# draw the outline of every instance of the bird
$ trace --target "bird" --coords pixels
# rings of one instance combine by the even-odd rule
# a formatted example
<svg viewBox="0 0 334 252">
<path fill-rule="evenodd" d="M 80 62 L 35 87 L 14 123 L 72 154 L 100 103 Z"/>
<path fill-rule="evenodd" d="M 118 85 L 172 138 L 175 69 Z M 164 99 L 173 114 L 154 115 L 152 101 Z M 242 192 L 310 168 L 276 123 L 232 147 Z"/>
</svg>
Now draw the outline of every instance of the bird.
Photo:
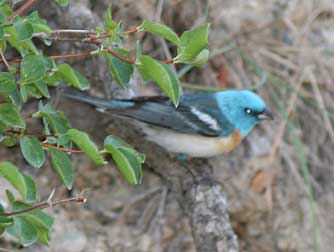
<svg viewBox="0 0 334 252">
<path fill-rule="evenodd" d="M 89 104 L 101 109 L 105 112 L 109 112 L 118 116 L 129 118 L 137 124 L 142 130 L 148 140 L 155 143 L 170 152 L 191 157 L 207 158 L 223 154 L 231 151 L 236 148 L 251 131 L 255 125 L 264 120 L 273 120 L 273 114 L 267 107 L 265 102 L 260 96 L 253 92 L 248 90 L 227 90 L 215 92 L 191 93 L 181 95 L 179 104 L 176 108 L 167 96 L 155 96 L 137 97 L 130 99 L 105 99 L 92 96 L 84 92 L 69 88 L 67 88 L 62 92 L 65 97 Z"/>
</svg>

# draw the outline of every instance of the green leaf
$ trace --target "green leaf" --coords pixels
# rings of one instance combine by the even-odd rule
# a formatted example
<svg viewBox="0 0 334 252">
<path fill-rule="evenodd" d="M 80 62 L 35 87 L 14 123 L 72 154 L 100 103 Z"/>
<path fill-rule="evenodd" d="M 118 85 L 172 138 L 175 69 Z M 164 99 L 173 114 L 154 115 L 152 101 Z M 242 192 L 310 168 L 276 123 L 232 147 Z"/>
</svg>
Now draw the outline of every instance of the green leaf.
<svg viewBox="0 0 334 252">
<path fill-rule="evenodd" d="M 36 227 L 41 228 L 43 228 L 47 230 L 50 230 L 54 223 L 54 218 L 46 213 L 40 210 L 38 211 L 33 211 L 26 214 L 25 215 L 26 219 L 32 224 Z"/>
<path fill-rule="evenodd" d="M 26 194 L 25 198 L 27 202 L 32 202 L 36 200 L 37 199 L 37 195 L 36 186 L 34 180 L 29 176 L 22 174 L 23 177 L 25 182 L 26 190 Z"/>
<path fill-rule="evenodd" d="M 169 41 L 175 45 L 179 45 L 180 41 L 179 42 L 179 38 L 177 35 L 172 29 L 165 25 L 159 23 L 155 23 L 147 21 L 144 21 L 138 28 L 138 30 L 142 31 L 146 31 L 160 36 L 164 38 Z"/>
<path fill-rule="evenodd" d="M 0 39 L 1 41 L 4 37 L 4 31 L 3 27 L 0 27 Z M 1 47 L 0 46 L 0 48 L 1 48 Z"/>
<path fill-rule="evenodd" d="M 117 29 L 117 24 L 114 20 L 113 22 L 112 16 L 111 5 L 109 5 L 106 11 L 105 16 L 105 28 L 108 33 L 115 33 Z"/>
<path fill-rule="evenodd" d="M 9 97 L 11 101 L 16 107 L 20 109 L 22 105 L 22 101 L 21 97 L 17 88 L 16 88 L 8 94 Z"/>
<path fill-rule="evenodd" d="M 7 126 L 11 127 L 20 128 L 25 128 L 25 123 L 21 115 L 18 110 L 13 104 L 7 103 L 2 103 L 4 104 L 0 104 L 0 122 L 1 122 Z"/>
<path fill-rule="evenodd" d="M 39 228 L 38 231 L 38 241 L 43 244 L 48 245 L 49 241 L 50 237 L 49 239 L 49 232 L 48 230 L 43 228 Z"/>
<path fill-rule="evenodd" d="M 9 226 L 13 225 L 13 219 L 9 217 L 6 217 L 0 216 L 0 235 L 7 229 L 5 228 L 11 227 Z"/>
<path fill-rule="evenodd" d="M 175 73 L 171 70 L 169 66 L 158 61 L 148 56 L 142 55 L 142 64 L 138 66 L 140 72 L 144 80 L 152 80 L 156 82 L 162 89 L 172 101 L 175 106 L 178 106 L 179 101 L 180 97 L 180 89 L 179 91 L 180 86 L 179 81 Z"/>
<path fill-rule="evenodd" d="M 117 82 L 119 84 L 123 87 L 128 87 L 128 84 L 130 79 L 133 72 L 133 65 L 132 65 L 120 60 L 107 52 L 103 52 L 107 63 L 110 69 L 111 73 L 113 77 Z M 123 57 L 127 57 L 128 53 L 126 50 L 117 48 L 112 50 L 116 51 L 115 52 L 123 56 Z"/>
<path fill-rule="evenodd" d="M 6 231 L 6 227 L 4 227 L 0 225 L 0 236 Z"/>
<path fill-rule="evenodd" d="M 24 84 L 27 84 L 34 83 L 41 80 L 44 76 L 46 72 L 46 67 L 45 62 L 43 56 L 39 55 L 34 55 L 30 54 L 24 57 L 23 58 L 21 64 L 21 79 Z"/>
<path fill-rule="evenodd" d="M 141 63 L 141 59 L 142 53 L 140 40 L 137 40 L 136 43 L 136 56 L 135 63 L 136 65 L 140 65 Z"/>
<path fill-rule="evenodd" d="M 84 132 L 82 132 L 76 129 L 70 129 L 67 133 L 71 138 L 72 141 L 90 158 L 98 165 L 102 165 L 106 163 L 94 142 L 90 140 L 89 136 Z"/>
<path fill-rule="evenodd" d="M 180 39 L 180 43 L 178 47 L 178 55 L 176 58 L 178 62 L 186 62 L 184 63 L 192 62 L 201 51 L 207 47 L 208 41 L 208 36 L 209 24 L 205 24 L 201 26 L 190 31 L 187 31 L 183 33 Z"/>
<path fill-rule="evenodd" d="M 7 189 L 5 190 L 7 198 L 10 204 L 13 204 L 15 202 L 15 198 L 13 194 L 10 190 Z"/>
<path fill-rule="evenodd" d="M 11 73 L 7 72 L 0 72 L 0 93 L 7 93 L 5 94 L 12 92 L 14 89 L 15 91 L 15 79 L 13 75 Z"/>
<path fill-rule="evenodd" d="M 43 95 L 42 94 L 36 87 L 34 84 L 26 84 L 28 85 L 21 86 L 20 91 L 22 100 L 25 102 L 26 102 L 29 96 L 39 99 L 42 98 Z"/>
<path fill-rule="evenodd" d="M 14 220 L 10 217 L 8 217 L 0 216 L 0 226 L 4 226 L 7 227 L 11 225 L 12 225 L 13 221 Z"/>
<path fill-rule="evenodd" d="M 33 31 L 34 33 L 33 27 L 31 24 L 24 19 L 21 19 L 20 17 L 19 21 L 15 22 L 14 25 L 15 31 L 16 29 L 17 39 L 18 41 L 22 41 L 31 39 L 32 37 Z"/>
<path fill-rule="evenodd" d="M 23 246 L 28 246 L 34 243 L 38 238 L 38 232 L 36 228 L 27 220 L 22 216 L 15 216 L 14 219 L 14 226 L 16 234 L 18 237 L 20 241 Z"/>
<path fill-rule="evenodd" d="M 36 227 L 39 228 L 43 228 L 49 230 L 50 230 L 54 223 L 54 218 L 48 214 L 39 209 L 35 209 L 30 211 L 23 214 L 26 219 L 27 220 Z M 16 201 L 12 203 L 13 209 L 13 211 L 19 211 L 27 209 L 33 207 L 31 206 L 33 205 L 18 201 Z"/>
<path fill-rule="evenodd" d="M 8 0 L 0 0 L 0 6 L 4 6 L 3 5 L 8 3 L 10 1 Z"/>
<path fill-rule="evenodd" d="M 15 146 L 17 142 L 18 136 L 13 134 L 13 135 L 8 136 L 7 135 L 3 141 L 4 145 L 8 147 L 12 147 Z"/>
<path fill-rule="evenodd" d="M 26 197 L 27 191 L 25 180 L 22 174 L 18 171 L 17 167 L 12 164 L 8 162 L 4 162 L 0 163 L 0 176 L 4 177 L 10 184 L 12 184 L 15 189 L 19 192 L 23 199 L 27 198 Z"/>
<path fill-rule="evenodd" d="M 197 67 L 201 66 L 207 62 L 209 58 L 209 51 L 208 49 L 204 49 L 189 63 L 192 65 Z"/>
<path fill-rule="evenodd" d="M 140 184 L 142 179 L 142 173 L 141 166 L 144 162 L 145 157 L 119 138 L 110 135 L 105 139 L 104 144 L 105 150 L 112 155 L 112 157 L 115 162 L 123 175 L 130 184 Z"/>
<path fill-rule="evenodd" d="M 39 105 L 39 112 L 40 110 L 39 116 L 41 116 L 46 119 L 46 120 L 48 124 L 52 128 L 53 132 L 57 134 L 66 133 L 71 127 L 63 112 L 57 111 L 53 108 L 51 104 L 47 104 L 43 105 L 41 102 Z"/>
<path fill-rule="evenodd" d="M 26 86 L 21 86 L 20 89 L 20 94 L 21 98 L 24 103 L 27 102 L 29 93 L 28 87 Z"/>
<path fill-rule="evenodd" d="M 26 18 L 28 22 L 32 25 L 33 29 L 33 32 L 36 33 L 42 32 L 47 33 L 51 33 L 52 31 L 52 30 L 48 25 L 47 21 L 45 19 L 41 19 L 39 16 L 37 11 L 34 11 Z"/>
<path fill-rule="evenodd" d="M 49 98 L 50 98 L 50 96 L 47 84 L 44 81 L 40 80 L 42 81 L 38 81 L 34 83 L 33 82 L 34 87 L 38 90 L 38 92 L 44 96 L 44 97 Z"/>
<path fill-rule="evenodd" d="M 67 0 L 54 0 L 56 3 L 63 7 L 66 7 L 69 3 L 71 1 Z"/>
<path fill-rule="evenodd" d="M 72 163 L 69 158 L 64 152 L 54 149 L 49 149 L 49 153 L 51 154 L 51 162 L 53 167 L 58 175 L 61 179 L 62 181 L 69 190 L 72 189 L 73 179 L 73 172 Z"/>
<path fill-rule="evenodd" d="M 41 143 L 38 139 L 38 138 L 31 136 L 23 136 L 20 140 L 20 146 L 22 154 L 26 161 L 31 165 L 36 168 L 39 168 L 44 164 L 45 160 L 45 155 L 44 150 Z"/>
<path fill-rule="evenodd" d="M 18 171 L 17 167 L 12 164 L 8 162 L 2 162 L 4 163 L 0 163 L 0 176 L 4 177 L 8 182 L 12 184 L 14 188 L 18 191 L 24 200 L 28 202 L 32 202 L 36 200 L 36 187 L 34 182 L 30 177 L 23 174 Z"/>
<path fill-rule="evenodd" d="M 77 88 L 81 90 L 86 90 L 88 89 L 90 85 L 87 79 L 83 76 L 77 71 L 70 67 L 71 66 L 67 64 L 63 64 L 59 66 L 58 65 L 57 72 L 62 78 L 66 83 Z"/>
<path fill-rule="evenodd" d="M 23 218 L 25 222 L 29 223 L 28 224 L 36 229 L 38 233 L 38 241 L 42 243 L 47 244 L 49 240 L 49 232 L 51 229 L 54 223 L 54 218 L 48 214 L 38 209 L 37 209 L 30 211 L 23 214 L 17 215 L 13 218 L 19 217 Z M 14 201 L 13 203 L 12 201 L 13 211 L 19 211 L 33 207 L 32 206 L 32 205 L 17 201 Z M 13 233 L 14 235 L 15 233 L 18 237 L 18 234 L 15 229 Z M 1 228 L 1 223 L 0 226 Z"/>
<path fill-rule="evenodd" d="M 58 137 L 58 144 L 61 146 L 68 146 L 69 143 L 71 143 L 71 139 L 70 136 L 69 136 L 66 134 L 60 134 Z"/>
<path fill-rule="evenodd" d="M 13 224 L 13 218 L 10 217 L 0 216 L 0 226 L 5 227 L 7 227 Z"/>
</svg>

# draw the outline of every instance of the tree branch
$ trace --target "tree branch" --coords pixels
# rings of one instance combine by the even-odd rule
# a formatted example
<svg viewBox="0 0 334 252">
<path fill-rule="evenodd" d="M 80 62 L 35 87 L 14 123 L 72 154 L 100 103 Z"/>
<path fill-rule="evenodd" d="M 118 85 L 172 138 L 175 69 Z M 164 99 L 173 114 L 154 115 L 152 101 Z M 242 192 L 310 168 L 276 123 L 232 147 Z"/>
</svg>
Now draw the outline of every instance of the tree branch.
<svg viewBox="0 0 334 252">
<path fill-rule="evenodd" d="M 228 207 L 226 198 L 222 188 L 222 185 L 214 181 L 210 178 L 205 178 L 192 184 L 185 196 L 186 200 L 184 204 L 187 210 L 187 213 L 190 218 L 195 245 L 198 252 L 216 252 L 220 251 L 227 252 L 235 252 L 239 251 L 237 237 L 234 232 L 231 225 L 228 213 Z"/>
<path fill-rule="evenodd" d="M 148 157 L 146 165 L 150 162 L 149 166 L 153 171 L 157 175 L 166 183 L 171 194 L 177 199 L 184 210 L 184 212 L 189 218 L 191 226 L 193 238 L 197 252 L 239 252 L 239 247 L 237 237 L 234 232 L 229 217 L 227 200 L 222 185 L 213 179 L 212 169 L 207 160 L 203 159 L 194 159 L 183 162 L 172 160 L 170 158 L 157 154 L 160 158 L 152 158 Z"/>
<path fill-rule="evenodd" d="M 96 36 L 96 32 L 91 31 L 87 30 L 54 30 L 51 35 L 42 32 L 40 33 L 34 33 L 33 37 L 50 40 L 57 41 L 61 41 L 74 42 L 94 44 L 99 47 L 103 47 L 109 53 L 118 59 L 129 64 L 135 64 L 135 60 L 128 59 L 117 53 L 109 47 L 103 45 L 98 39 L 103 39 L 111 37 L 109 34 L 103 34 L 99 36 Z M 91 56 L 94 50 L 91 51 L 71 54 L 60 55 L 56 55 L 48 56 L 49 59 L 64 59 L 82 57 Z M 0 63 L 4 63 L 8 66 L 8 62 L 19 62 L 23 59 L 20 57 L 16 57 L 7 59 L 3 57 L 0 58 Z M 63 34 L 78 35 L 87 35 L 90 37 L 79 38 L 81 37 L 63 38 L 58 36 Z M 138 32 L 138 28 L 134 28 L 127 31 L 121 33 L 118 35 L 124 35 L 132 33 Z M 169 64 L 173 64 L 175 59 L 167 59 L 165 60 L 161 60 L 162 63 Z"/>
<path fill-rule="evenodd" d="M 19 9 L 14 12 L 8 17 L 8 21 L 12 21 L 15 17 L 20 15 L 24 13 L 31 5 L 38 1 L 39 0 L 29 0 L 25 2 Z"/>
<path fill-rule="evenodd" d="M 47 57 L 50 59 L 54 59 L 56 60 L 63 59 L 75 58 L 82 57 L 91 56 L 93 51 L 89 51 L 85 52 L 71 54 L 57 55 L 53 55 Z M 20 57 L 16 57 L 7 59 L 6 58 L 7 62 L 21 62 L 22 60 L 22 58 Z M 2 59 L 0 59 L 0 63 L 4 62 L 4 60 Z"/>
<path fill-rule="evenodd" d="M 21 214 L 32 211 L 36 209 L 40 209 L 41 210 L 46 208 L 51 207 L 58 205 L 64 204 L 72 202 L 79 203 L 84 203 L 88 200 L 86 198 L 79 196 L 78 197 L 74 197 L 53 202 L 51 200 L 47 200 L 36 204 L 31 207 L 21 210 L 17 211 L 0 213 L 0 216 L 4 216 L 7 217 Z"/>
</svg>

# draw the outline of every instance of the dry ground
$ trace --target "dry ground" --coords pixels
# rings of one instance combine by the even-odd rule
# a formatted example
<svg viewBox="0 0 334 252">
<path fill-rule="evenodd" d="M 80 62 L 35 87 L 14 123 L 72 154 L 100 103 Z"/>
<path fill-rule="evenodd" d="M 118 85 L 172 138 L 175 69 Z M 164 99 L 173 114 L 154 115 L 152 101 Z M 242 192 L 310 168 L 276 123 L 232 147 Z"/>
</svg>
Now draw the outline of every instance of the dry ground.
<svg viewBox="0 0 334 252">
<path fill-rule="evenodd" d="M 238 149 L 229 154 L 209 160 L 217 179 L 223 183 L 229 200 L 232 223 L 239 237 L 241 252 L 294 251 L 308 251 L 331 252 L 334 244 L 334 101 L 334 0 L 213 0 L 209 1 L 191 0 L 137 0 L 113 1 L 114 16 L 116 20 L 122 19 L 126 27 L 130 28 L 139 24 L 143 19 L 160 21 L 172 27 L 179 33 L 206 21 L 212 23 L 209 43 L 212 56 L 203 68 L 190 70 L 181 79 L 184 83 L 184 92 L 191 92 L 195 89 L 207 90 L 213 88 L 253 88 L 266 99 L 276 115 L 276 121 L 257 127 Z M 108 132 L 120 135 L 148 155 L 148 163 L 145 169 L 143 185 L 135 187 L 127 186 L 113 165 L 97 168 L 84 157 L 74 156 L 76 179 L 73 194 L 87 188 L 88 203 L 84 206 L 69 205 L 51 210 L 57 218 L 50 248 L 34 247 L 33 251 L 64 251 L 69 252 L 90 251 L 168 251 L 172 252 L 195 251 L 188 221 L 178 201 L 149 169 L 150 161 L 165 157 L 161 165 L 173 164 L 176 160 L 156 147 L 141 140 L 142 135 L 125 122 L 96 112 L 91 108 L 61 99 L 59 107 L 65 111 L 74 126 L 90 132 L 99 143 Z M 108 0 L 93 1 L 73 0 L 69 8 L 61 9 L 48 1 L 36 6 L 55 28 L 92 28 L 101 23 Z M 152 86 L 144 85 L 136 76 L 130 91 L 118 90 L 112 82 L 103 59 L 93 58 L 72 62 L 94 84 L 93 93 L 105 96 L 122 96 L 155 94 L 158 90 Z M 56 198 L 66 197 L 67 193 L 49 166 L 37 172 L 27 167 L 26 170 L 36 176 L 40 184 L 41 195 L 45 197 L 50 193 L 50 186 L 57 188 Z M 149 36 L 144 36 L 144 51 L 165 59 L 169 52 L 174 55 L 173 49 L 167 50 L 159 39 Z M 0 160 L 13 160 L 20 167 L 26 166 L 18 156 L 13 154 L 18 148 L 8 150 L 0 147 Z M 82 45 L 56 44 L 48 53 L 83 51 Z M 15 246 L 15 242 L 0 240 L 9 248 Z M 34 111 L 36 104 L 31 104 L 29 108 Z M 135 36 L 128 46 L 134 46 Z"/>
</svg>

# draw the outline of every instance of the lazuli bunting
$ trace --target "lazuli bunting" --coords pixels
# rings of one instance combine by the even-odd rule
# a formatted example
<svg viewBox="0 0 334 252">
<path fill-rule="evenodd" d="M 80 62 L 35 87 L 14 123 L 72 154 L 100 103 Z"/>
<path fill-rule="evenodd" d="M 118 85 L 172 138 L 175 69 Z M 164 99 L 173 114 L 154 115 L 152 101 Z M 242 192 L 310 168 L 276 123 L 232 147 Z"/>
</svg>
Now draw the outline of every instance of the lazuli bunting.
<svg viewBox="0 0 334 252">
<path fill-rule="evenodd" d="M 114 99 L 110 100 L 98 98 L 76 90 L 70 89 L 66 89 L 63 94 L 67 97 L 87 103 L 101 108 L 114 114 L 133 119 L 137 121 L 149 140 L 154 142 L 170 152 L 183 154 L 194 157 L 209 157 L 230 151 L 239 145 L 243 138 L 246 137 L 256 124 L 261 121 L 267 119 L 273 119 L 273 114 L 267 109 L 264 100 L 253 92 L 245 90 L 231 90 L 212 93 L 206 93 L 186 94 L 181 97 L 179 105 L 176 109 L 168 98 L 160 96 L 146 97 L 142 97 L 125 100 L 120 100 Z"/>
</svg>

